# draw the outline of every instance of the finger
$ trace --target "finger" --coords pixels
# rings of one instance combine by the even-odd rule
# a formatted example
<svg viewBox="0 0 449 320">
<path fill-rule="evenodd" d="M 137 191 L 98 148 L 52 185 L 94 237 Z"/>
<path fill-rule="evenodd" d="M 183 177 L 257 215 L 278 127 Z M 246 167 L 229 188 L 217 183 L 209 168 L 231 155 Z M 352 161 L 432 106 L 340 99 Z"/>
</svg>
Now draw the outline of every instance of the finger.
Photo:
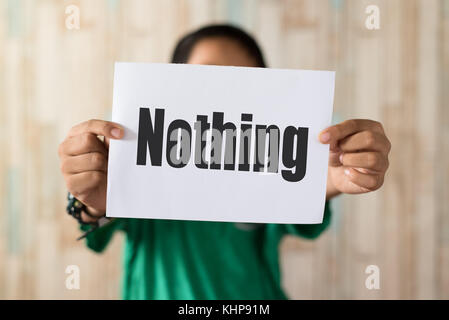
<svg viewBox="0 0 449 320">
<path fill-rule="evenodd" d="M 319 138 L 321 142 L 326 144 L 330 144 L 334 146 L 338 143 L 338 141 L 348 136 L 361 131 L 368 130 L 372 130 L 381 133 L 383 133 L 382 125 L 378 122 L 370 120 L 360 119 L 351 119 L 330 127 L 324 130 L 320 133 Z"/>
<path fill-rule="evenodd" d="M 102 182 L 106 180 L 107 177 L 105 173 L 100 171 L 87 171 L 89 172 L 84 172 L 72 175 L 67 176 L 66 180 L 66 184 L 69 192 L 75 197 L 81 201 L 83 201 L 90 192 L 95 188 L 99 186 Z"/>
<path fill-rule="evenodd" d="M 378 152 L 360 152 L 356 153 L 342 153 L 340 156 L 340 161 L 344 166 L 349 167 L 368 169 L 373 170 L 379 172 L 385 171 L 388 166 L 388 161 L 385 156 Z"/>
<path fill-rule="evenodd" d="M 102 153 L 107 156 L 107 150 L 104 144 L 95 134 L 87 133 L 82 133 L 82 134 L 65 139 L 61 144 L 59 148 L 59 154 L 61 157 L 68 156 L 75 156 L 88 153 L 94 152 L 98 152 Z"/>
<path fill-rule="evenodd" d="M 342 151 L 347 152 L 352 152 L 364 150 L 369 151 L 377 151 L 387 155 L 391 148 L 391 144 L 385 134 L 379 133 L 375 131 L 362 131 L 345 138 L 339 142 L 339 147 Z"/>
<path fill-rule="evenodd" d="M 106 149 L 109 150 L 110 140 L 109 138 L 105 137 L 104 142 Z"/>
<path fill-rule="evenodd" d="M 363 173 L 353 168 L 346 168 L 344 172 L 348 177 L 351 182 L 362 188 L 367 192 L 369 191 L 373 191 L 378 189 L 382 186 L 383 182 L 383 175 L 377 174 L 369 174 Z"/>
<path fill-rule="evenodd" d="M 328 165 L 333 167 L 340 166 L 343 164 L 340 162 L 340 158 L 341 152 L 332 152 L 332 150 L 329 154 L 329 158 Z"/>
<path fill-rule="evenodd" d="M 67 174 L 75 174 L 90 171 L 98 171 L 107 172 L 107 160 L 106 156 L 102 153 L 98 152 L 93 152 L 75 156 L 69 157 L 65 157 L 61 162 L 61 169 L 62 173 Z"/>
<path fill-rule="evenodd" d="M 81 123 L 75 126 L 70 130 L 68 135 L 69 137 L 78 135 L 86 132 L 115 139 L 119 139 L 123 137 L 123 128 L 119 124 L 107 121 L 92 119 L 94 120 L 89 120 Z"/>
</svg>

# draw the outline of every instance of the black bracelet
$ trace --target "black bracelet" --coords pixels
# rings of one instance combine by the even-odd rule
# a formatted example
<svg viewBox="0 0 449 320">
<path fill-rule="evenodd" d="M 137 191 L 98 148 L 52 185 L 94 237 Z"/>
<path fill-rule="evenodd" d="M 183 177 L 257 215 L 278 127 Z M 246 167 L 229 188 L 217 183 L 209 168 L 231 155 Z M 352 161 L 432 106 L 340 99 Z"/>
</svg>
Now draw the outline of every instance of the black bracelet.
<svg viewBox="0 0 449 320">
<path fill-rule="evenodd" d="M 77 199 L 69 192 L 67 197 L 68 203 L 66 210 L 68 214 L 75 218 L 81 225 L 89 225 L 92 227 L 79 237 L 76 240 L 80 240 L 86 237 L 92 232 L 101 227 L 113 221 L 113 219 L 108 218 L 104 216 L 99 218 L 94 216 L 89 213 L 86 206 L 81 202 Z M 82 220 L 82 212 L 93 218 L 95 222 L 87 223 Z"/>
<path fill-rule="evenodd" d="M 92 216 L 88 211 L 86 206 L 72 195 L 69 191 L 67 196 L 68 202 L 66 209 L 67 213 L 76 219 L 80 224 L 85 225 L 94 225 L 97 223 L 88 223 L 83 221 L 82 218 L 82 212 L 83 212 L 90 217 L 97 219 L 97 217 Z"/>
</svg>

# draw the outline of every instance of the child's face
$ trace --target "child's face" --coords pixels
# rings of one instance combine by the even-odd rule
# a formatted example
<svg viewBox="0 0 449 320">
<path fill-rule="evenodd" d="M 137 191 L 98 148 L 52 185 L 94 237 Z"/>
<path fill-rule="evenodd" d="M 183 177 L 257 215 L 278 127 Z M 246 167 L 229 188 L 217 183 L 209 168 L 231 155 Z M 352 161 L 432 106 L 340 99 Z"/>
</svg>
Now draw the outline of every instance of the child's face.
<svg viewBox="0 0 449 320">
<path fill-rule="evenodd" d="M 200 41 L 194 46 L 187 63 L 192 64 L 219 65 L 257 67 L 255 59 L 250 56 L 245 49 L 244 49 L 234 40 L 223 37 L 210 37 Z"/>
</svg>

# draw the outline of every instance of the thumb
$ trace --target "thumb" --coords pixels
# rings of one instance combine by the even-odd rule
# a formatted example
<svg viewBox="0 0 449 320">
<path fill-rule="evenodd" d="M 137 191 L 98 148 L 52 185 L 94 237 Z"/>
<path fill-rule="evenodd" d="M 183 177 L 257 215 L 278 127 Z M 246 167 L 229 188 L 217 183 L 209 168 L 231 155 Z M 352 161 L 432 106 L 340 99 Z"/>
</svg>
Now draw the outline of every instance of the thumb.
<svg viewBox="0 0 449 320">
<path fill-rule="evenodd" d="M 338 152 L 330 151 L 329 156 L 329 166 L 335 167 L 343 165 L 341 164 L 340 158 L 341 152 Z"/>
<path fill-rule="evenodd" d="M 108 149 L 109 151 L 110 138 L 106 137 L 105 136 L 104 142 L 106 149 Z"/>
</svg>

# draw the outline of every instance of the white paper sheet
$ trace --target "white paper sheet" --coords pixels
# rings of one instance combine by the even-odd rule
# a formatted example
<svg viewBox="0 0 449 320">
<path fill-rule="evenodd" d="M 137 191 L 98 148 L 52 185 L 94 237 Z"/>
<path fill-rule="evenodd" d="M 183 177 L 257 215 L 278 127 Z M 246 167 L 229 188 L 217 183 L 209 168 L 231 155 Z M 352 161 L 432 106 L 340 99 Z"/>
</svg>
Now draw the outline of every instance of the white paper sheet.
<svg viewBox="0 0 449 320">
<path fill-rule="evenodd" d="M 240 222 L 313 224 L 322 222 L 325 199 L 329 147 L 318 142 L 318 133 L 331 124 L 335 72 L 170 64 L 116 63 L 115 67 L 112 121 L 119 123 L 125 128 L 125 137 L 120 140 L 111 140 L 109 153 L 107 207 L 107 217 L 146 218 Z M 195 164 L 202 161 L 210 166 L 210 130 L 203 136 L 206 146 L 203 157 L 196 157 L 197 138 L 194 124 L 198 115 L 207 116 L 207 122 L 212 126 L 213 112 L 223 112 L 224 122 L 235 124 L 236 139 L 235 170 L 224 170 L 225 158 L 221 162 L 221 169 L 199 168 Z M 254 172 L 253 167 L 255 154 L 261 154 L 262 146 L 256 151 L 256 125 L 278 126 L 280 137 L 278 172 Z M 137 156 L 138 152 L 139 120 L 149 130 L 149 122 L 139 116 L 142 109 L 147 109 L 155 133 L 156 109 L 163 109 L 163 131 L 161 166 L 153 165 L 149 154 L 153 152 L 157 162 L 157 144 L 152 142 L 152 150 L 146 145 L 146 165 L 138 165 Z M 291 176 L 295 176 L 297 162 L 292 157 L 283 162 L 283 152 L 291 153 L 296 157 L 298 138 L 304 140 L 304 135 L 292 135 L 292 129 L 286 134 L 286 127 L 307 128 L 308 136 L 296 159 L 300 159 L 306 151 L 305 176 L 299 181 L 287 181 L 282 174 L 283 169 Z M 252 124 L 251 153 L 249 171 L 239 171 L 241 123 Z M 185 120 L 191 129 L 190 150 L 185 137 L 182 144 L 175 142 L 185 131 L 177 130 L 174 142 L 177 151 L 172 155 L 173 145 L 167 152 L 167 132 L 172 120 Z M 167 154 L 174 161 L 182 161 L 183 168 L 175 168 L 168 163 Z M 241 113 L 252 114 L 252 121 L 241 122 Z M 284 148 L 283 141 L 284 136 L 295 140 Z M 233 153 L 229 151 L 227 163 L 231 163 Z M 292 160 L 296 167 L 286 168 L 292 165 Z"/>
</svg>

